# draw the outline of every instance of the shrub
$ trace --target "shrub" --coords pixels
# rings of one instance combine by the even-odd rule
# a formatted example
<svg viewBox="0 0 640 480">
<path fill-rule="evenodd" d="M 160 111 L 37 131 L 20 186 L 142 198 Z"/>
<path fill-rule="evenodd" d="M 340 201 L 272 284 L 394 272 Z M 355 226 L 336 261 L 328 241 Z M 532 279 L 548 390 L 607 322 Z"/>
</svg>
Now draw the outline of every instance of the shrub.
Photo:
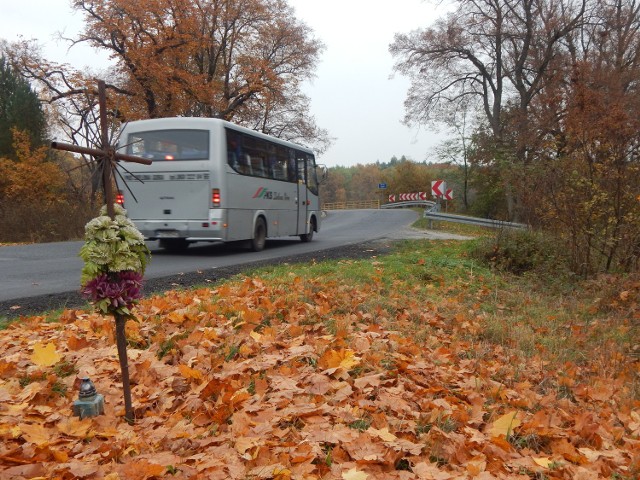
<svg viewBox="0 0 640 480">
<path fill-rule="evenodd" d="M 542 274 L 563 274 L 568 272 L 568 264 L 566 256 L 563 252 L 561 244 L 547 234 L 526 230 L 500 229 L 495 236 L 483 239 L 479 241 L 473 253 L 474 257 L 487 264 L 502 271 L 520 275 L 530 272 L 534 272 Z"/>
</svg>

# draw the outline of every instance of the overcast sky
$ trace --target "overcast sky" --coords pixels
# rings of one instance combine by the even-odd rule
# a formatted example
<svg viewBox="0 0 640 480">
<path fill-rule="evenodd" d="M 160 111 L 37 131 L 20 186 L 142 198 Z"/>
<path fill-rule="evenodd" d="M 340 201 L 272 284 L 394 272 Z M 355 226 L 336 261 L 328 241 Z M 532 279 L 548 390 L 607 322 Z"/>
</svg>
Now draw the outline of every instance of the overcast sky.
<svg viewBox="0 0 640 480">
<path fill-rule="evenodd" d="M 429 25 L 444 11 L 433 2 L 422 0 L 396 0 L 391 2 L 379 0 L 289 0 L 299 18 L 307 23 L 326 47 L 317 70 L 316 78 L 305 90 L 311 99 L 312 112 L 319 126 L 327 129 L 335 140 L 332 147 L 318 160 L 328 166 L 364 164 L 389 161 L 392 156 L 405 156 L 417 161 L 428 159 L 429 151 L 443 139 L 442 135 L 422 129 L 408 128 L 401 123 L 404 113 L 403 103 L 409 85 L 406 79 L 398 75 L 392 76 L 393 59 L 387 51 L 395 33 L 406 32 Z M 77 67 L 98 68 L 106 59 L 85 47 L 74 47 L 67 53 L 67 43 L 55 41 L 59 31 L 72 38 L 82 27 L 82 16 L 71 9 L 69 0 L 0 0 L 0 38 L 14 42 L 20 35 L 26 39 L 36 38 L 44 49 L 44 56 L 53 61 L 70 63 Z"/>
</svg>

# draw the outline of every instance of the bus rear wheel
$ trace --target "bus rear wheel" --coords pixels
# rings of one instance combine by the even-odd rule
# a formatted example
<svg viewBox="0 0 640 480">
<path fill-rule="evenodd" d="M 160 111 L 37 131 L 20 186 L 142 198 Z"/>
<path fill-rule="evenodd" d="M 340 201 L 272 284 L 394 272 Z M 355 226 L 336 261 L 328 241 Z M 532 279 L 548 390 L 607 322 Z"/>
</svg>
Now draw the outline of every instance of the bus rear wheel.
<svg viewBox="0 0 640 480">
<path fill-rule="evenodd" d="M 304 234 L 300 235 L 300 238 L 302 242 L 308 242 L 312 241 L 315 229 L 316 229 L 315 219 L 313 217 L 310 221 L 309 228 L 309 233 Z"/>
<path fill-rule="evenodd" d="M 182 252 L 188 248 L 189 244 L 185 239 L 159 239 L 159 246 L 169 252 L 173 253 L 177 253 Z"/>
<path fill-rule="evenodd" d="M 254 229 L 254 233 L 253 237 L 251 241 L 251 249 L 255 252 L 261 251 L 264 249 L 266 242 L 267 231 L 265 222 L 263 218 L 258 218 L 255 225 Z"/>
</svg>

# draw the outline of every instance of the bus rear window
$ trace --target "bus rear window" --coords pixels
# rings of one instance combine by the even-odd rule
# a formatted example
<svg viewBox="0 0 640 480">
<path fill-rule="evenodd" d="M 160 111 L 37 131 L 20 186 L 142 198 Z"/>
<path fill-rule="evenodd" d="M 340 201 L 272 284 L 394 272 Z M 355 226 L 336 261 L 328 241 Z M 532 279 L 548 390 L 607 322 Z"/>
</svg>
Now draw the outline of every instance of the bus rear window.
<svg viewBox="0 0 640 480">
<path fill-rule="evenodd" d="M 174 129 L 172 130 L 161 130 L 130 133 L 127 142 L 127 153 L 133 155 L 151 159 L 155 161 L 165 161 L 198 160 L 209 159 L 209 130 Z"/>
</svg>

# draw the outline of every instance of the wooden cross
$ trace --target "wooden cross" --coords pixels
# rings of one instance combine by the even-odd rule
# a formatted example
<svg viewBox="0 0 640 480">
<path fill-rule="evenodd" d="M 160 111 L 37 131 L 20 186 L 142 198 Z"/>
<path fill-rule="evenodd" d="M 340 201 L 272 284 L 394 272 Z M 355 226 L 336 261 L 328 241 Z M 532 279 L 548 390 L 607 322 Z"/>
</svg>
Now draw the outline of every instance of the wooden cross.
<svg viewBox="0 0 640 480">
<path fill-rule="evenodd" d="M 115 219 L 113 190 L 112 185 L 112 172 L 116 167 L 118 161 L 123 161 L 149 165 L 153 162 L 148 159 L 116 152 L 116 149 L 109 143 L 106 109 L 106 89 L 104 81 L 99 80 L 98 85 L 99 107 L 101 134 L 101 145 L 97 148 L 89 148 L 76 145 L 59 142 L 51 142 L 51 148 L 77 153 L 85 154 L 93 157 L 97 162 L 101 163 L 102 171 L 102 180 L 108 214 L 111 219 Z"/>
<path fill-rule="evenodd" d="M 113 183 L 113 171 L 116 167 L 118 161 L 123 161 L 149 165 L 151 160 L 135 156 L 117 153 L 115 148 L 109 143 L 106 109 L 106 95 L 105 82 L 99 79 L 98 87 L 101 135 L 99 148 L 89 148 L 58 142 L 51 142 L 51 148 L 92 156 L 97 162 L 101 163 L 102 173 L 102 180 L 108 215 L 111 219 L 115 219 Z M 122 376 L 125 411 L 125 420 L 131 424 L 134 420 L 134 414 L 132 406 L 127 356 L 127 350 L 125 328 L 127 317 L 115 313 L 116 333 L 116 341 Z"/>
</svg>

